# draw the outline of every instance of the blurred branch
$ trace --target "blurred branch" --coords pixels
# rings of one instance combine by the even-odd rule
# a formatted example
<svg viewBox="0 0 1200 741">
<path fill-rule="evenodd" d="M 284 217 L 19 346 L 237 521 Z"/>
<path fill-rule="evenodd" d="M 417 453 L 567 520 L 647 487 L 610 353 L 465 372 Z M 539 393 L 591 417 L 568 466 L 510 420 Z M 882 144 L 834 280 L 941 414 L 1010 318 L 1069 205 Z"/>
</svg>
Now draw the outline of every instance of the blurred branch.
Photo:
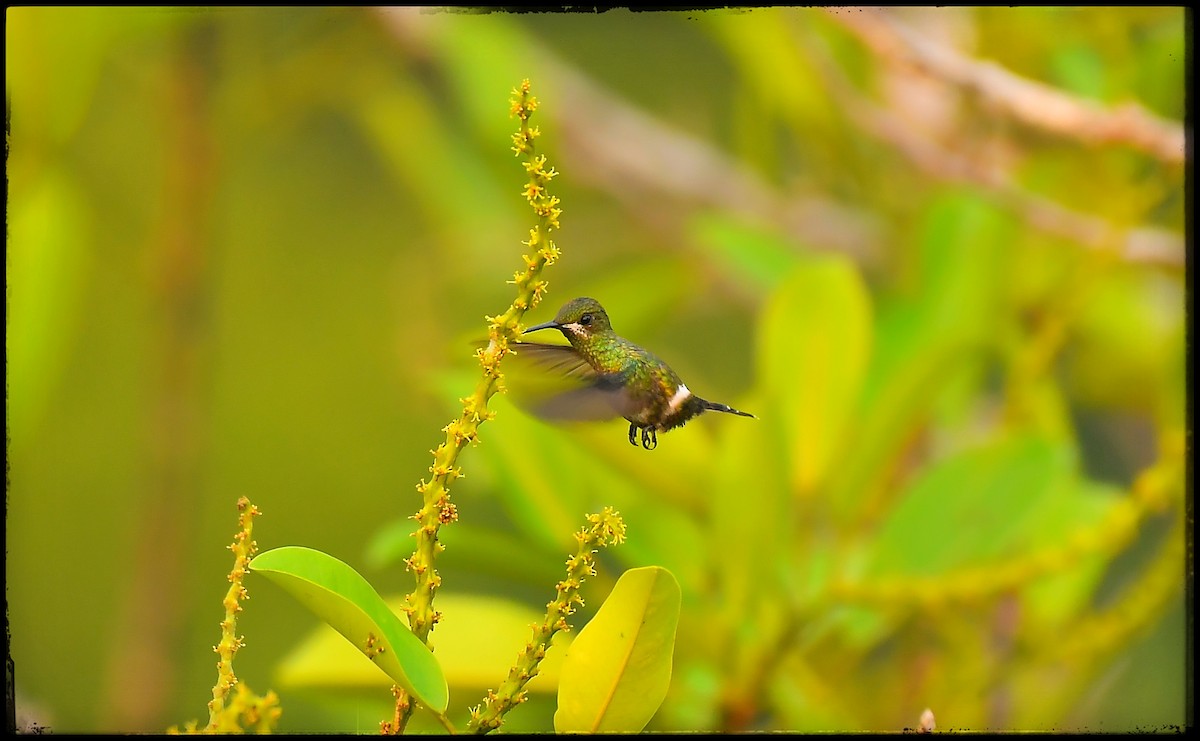
<svg viewBox="0 0 1200 741">
<path fill-rule="evenodd" d="M 1160 459 L 1138 474 L 1128 498 L 1120 500 L 1097 523 L 1078 527 L 1055 543 L 988 565 L 963 566 L 936 576 L 922 577 L 911 576 L 878 578 L 867 582 L 839 580 L 832 584 L 826 599 L 837 604 L 861 604 L 929 610 L 938 609 L 948 604 L 977 605 L 1017 592 L 1030 583 L 1075 568 L 1085 559 L 1098 554 L 1107 559 L 1127 548 L 1148 520 L 1165 514 L 1182 503 L 1177 487 L 1182 480 L 1185 447 L 1183 434 L 1174 430 L 1162 436 Z M 1054 639 L 1055 650 L 1065 653 L 1084 642 L 1075 635 L 1070 641 Z M 1113 610 L 1113 614 L 1128 619 L 1130 611 Z M 1106 640 L 1113 637 L 1098 630 L 1097 636 Z M 1150 624 L 1147 617 L 1139 625 Z M 1088 653 L 1080 650 L 1075 657 Z"/>
<path fill-rule="evenodd" d="M 1069 209 L 1049 199 L 1026 191 L 1014 184 L 1003 171 L 947 149 L 917 131 L 904 119 L 859 97 L 855 101 L 844 96 L 842 101 L 853 119 L 865 130 L 892 145 L 922 170 L 941 179 L 978 185 L 990 190 L 1004 206 L 1038 229 L 1073 241 L 1093 249 L 1113 249 L 1126 261 L 1181 267 L 1185 260 L 1185 249 L 1182 237 L 1164 229 L 1143 227 L 1124 230 L 1103 219 Z"/>
<path fill-rule="evenodd" d="M 645 208 L 663 197 L 673 197 L 695 205 L 715 207 L 732 212 L 755 223 L 775 225 L 799 243 L 813 248 L 846 253 L 863 263 L 873 262 L 882 252 L 882 230 L 875 215 L 825 198 L 784 194 L 753 171 L 707 143 L 667 125 L 608 92 L 545 47 L 536 49 L 538 75 L 563 103 L 545 114 L 554 121 L 565 160 L 570 160 L 577 180 L 588 178 L 651 220 L 662 216 L 662 207 Z M 425 33 L 427 18 L 414 8 L 390 8 L 378 10 L 389 32 L 413 55 L 426 60 L 434 56 Z"/>
<path fill-rule="evenodd" d="M 829 8 L 829 14 L 859 37 L 885 64 L 909 66 L 969 90 L 998 110 L 1025 124 L 1062 136 L 1095 144 L 1124 143 L 1169 164 L 1182 164 L 1186 158 L 1185 132 L 1181 124 L 1155 115 L 1136 102 L 1129 102 L 1116 107 L 1106 107 L 1068 94 L 1056 88 L 1015 75 L 996 63 L 976 60 L 943 45 L 917 32 L 886 11 L 858 9 Z"/>
<path fill-rule="evenodd" d="M 674 129 L 608 92 L 548 50 L 538 48 L 539 70 L 564 103 L 549 114 L 557 123 L 564 156 L 573 160 L 578 180 L 585 175 L 651 218 L 661 218 L 662 208 L 643 209 L 652 199 L 671 196 L 699 205 L 726 209 L 752 221 L 775 225 L 801 244 L 848 254 L 861 264 L 873 263 L 883 250 L 879 220 L 868 212 L 827 199 L 785 195 L 744 165 L 704 141 Z M 825 66 L 834 96 L 858 125 L 894 147 L 924 171 L 940 179 L 982 186 L 1018 217 L 1038 229 L 1095 249 L 1113 249 L 1125 261 L 1179 267 L 1185 263 L 1185 246 L 1181 235 L 1157 227 L 1120 228 L 1102 218 L 1080 213 L 1016 186 L 1004 171 L 942 147 L 895 113 L 871 103 L 857 92 L 832 61 Z M 1153 132 L 1176 157 L 1184 153 L 1165 145 L 1174 137 L 1182 141 L 1182 130 L 1135 107 L 1139 114 L 1118 113 L 1074 99 L 1050 87 L 1024 80 L 990 64 L 980 63 L 926 41 L 906 41 L 891 27 L 900 25 L 869 11 L 829 13 L 866 41 L 884 64 L 906 64 L 939 73 L 938 77 L 971 89 L 1017 115 L 1050 100 L 1054 108 L 1086 119 L 1087 127 L 1061 115 L 1038 117 L 1057 122 L 1055 130 L 1080 135 L 1080 131 L 1137 132 L 1140 137 Z M 389 31 L 413 54 L 427 58 L 432 55 L 421 31 L 426 19 L 412 8 L 394 8 L 381 11 Z M 925 67 L 911 46 L 941 51 L 928 53 Z M 1110 122 L 1132 120 L 1121 129 Z"/>
<path fill-rule="evenodd" d="M 1034 227 L 1093 249 L 1113 250 L 1125 261 L 1179 267 L 1185 263 L 1185 246 L 1182 236 L 1166 230 L 1153 227 L 1121 228 L 1104 219 L 1069 209 L 1051 200 L 1025 190 L 1013 182 L 1002 168 L 979 160 L 943 146 L 894 111 L 871 102 L 857 91 L 832 60 L 827 60 L 822 69 L 830 83 L 830 91 L 854 122 L 864 130 L 892 146 L 923 171 L 940 179 L 977 185 L 989 190 L 1005 207 Z M 852 14 L 829 12 L 853 30 L 863 27 L 869 29 L 870 39 L 876 39 L 875 31 L 883 25 L 860 17 L 877 15 L 868 11 Z M 881 64 L 893 64 L 898 60 L 881 54 Z"/>
<path fill-rule="evenodd" d="M 877 219 L 865 212 L 824 198 L 790 196 L 769 185 L 759 175 L 706 142 L 671 127 L 609 93 L 564 62 L 546 54 L 543 72 L 553 79 L 565 104 L 556 108 L 564 152 L 577 160 L 577 172 L 585 172 L 613 193 L 627 193 L 631 188 L 672 196 L 701 205 L 729 210 L 756 222 L 776 225 L 797 241 L 810 247 L 847 253 L 862 263 L 876 259 L 881 249 Z"/>
<path fill-rule="evenodd" d="M 146 535 L 135 540 L 114 624 L 120 625 L 110 650 L 101 726 L 122 729 L 159 728 L 177 683 L 179 668 L 172 655 L 185 628 L 182 597 L 187 588 L 184 558 L 195 530 L 192 515 L 203 501 L 198 464 L 206 434 L 204 392 L 210 370 L 205 353 L 212 333 L 208 312 L 210 284 L 208 227 L 218 174 L 213 130 L 209 123 L 212 114 L 210 60 L 212 25 L 203 22 L 177 37 L 168 52 L 168 64 L 158 113 L 164 132 L 161 169 L 147 168 L 160 181 L 161 205 L 153 214 L 154 226 L 142 248 L 146 267 L 145 284 L 129 287 L 153 306 L 147 336 L 150 350 L 144 359 L 150 378 L 143 393 L 146 405 L 143 489 L 138 491 L 133 530 Z"/>
</svg>

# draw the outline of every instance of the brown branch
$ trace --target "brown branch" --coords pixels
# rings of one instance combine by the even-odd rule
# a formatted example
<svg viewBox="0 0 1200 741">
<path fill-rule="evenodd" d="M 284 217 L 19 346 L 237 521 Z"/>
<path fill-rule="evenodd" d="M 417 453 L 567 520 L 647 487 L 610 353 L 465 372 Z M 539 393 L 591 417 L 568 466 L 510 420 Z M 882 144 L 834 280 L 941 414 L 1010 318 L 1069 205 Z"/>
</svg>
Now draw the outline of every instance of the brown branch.
<svg viewBox="0 0 1200 741">
<path fill-rule="evenodd" d="M 878 218 L 866 211 L 818 197 L 795 198 L 781 193 L 750 169 L 705 142 L 674 129 L 607 92 L 551 52 L 540 48 L 537 52 L 539 75 L 563 102 L 548 114 L 556 120 L 565 161 L 570 160 L 578 177 L 586 173 L 616 196 L 629 195 L 630 208 L 638 208 L 658 197 L 671 196 L 692 203 L 726 209 L 756 222 L 776 225 L 801 243 L 845 253 L 863 264 L 873 262 L 884 250 Z M 928 174 L 946 180 L 984 186 L 1007 208 L 1035 228 L 1094 249 L 1112 249 L 1129 262 L 1179 267 L 1185 262 L 1183 237 L 1161 228 L 1145 227 L 1123 230 L 1104 219 L 1075 211 L 1017 187 L 1003 170 L 973 160 L 939 145 L 893 112 L 875 105 L 856 92 L 835 63 L 823 64 L 834 97 L 858 126 L 894 147 Z M 436 58 L 425 17 L 413 8 L 393 8 L 379 11 L 390 33 L 414 56 L 428 60 Z M 853 29 L 866 28 L 872 39 L 902 50 L 879 56 L 889 62 L 905 48 L 902 40 L 888 31 L 883 21 L 859 18 L 877 13 L 829 11 Z M 642 209 L 648 218 L 660 216 L 662 209 Z"/>
<path fill-rule="evenodd" d="M 1113 251 L 1122 259 L 1129 262 L 1179 267 L 1185 263 L 1186 253 L 1183 237 L 1170 231 L 1154 227 L 1121 228 L 1102 218 L 1072 210 L 1054 201 L 1020 188 L 1000 166 L 981 161 L 944 146 L 896 111 L 876 104 L 858 92 L 828 55 L 816 54 L 832 95 L 853 122 L 861 129 L 893 147 L 924 172 L 940 179 L 980 186 L 991 192 L 1003 206 L 1032 226 L 1092 249 Z M 855 15 L 854 24 L 861 23 L 857 15 L 875 15 L 865 11 Z"/>
<path fill-rule="evenodd" d="M 994 62 L 976 60 L 920 34 L 886 11 L 830 8 L 829 14 L 855 34 L 879 57 L 887 63 L 906 65 L 959 86 L 975 94 L 994 108 L 1027 125 L 1091 144 L 1124 143 L 1169 164 L 1182 164 L 1186 158 L 1186 139 L 1183 125 L 1155 115 L 1133 100 L 1111 108 L 1070 95 L 1057 88 L 1016 75 Z"/>
<path fill-rule="evenodd" d="M 1049 199 L 1021 189 L 997 168 L 989 167 L 943 147 L 914 129 L 904 118 L 860 98 L 853 101 L 843 100 L 851 116 L 860 127 L 893 146 L 921 169 L 941 179 L 980 185 L 991 191 L 1001 204 L 1030 224 L 1047 233 L 1062 237 L 1092 249 L 1113 249 L 1125 261 L 1179 267 L 1185 263 L 1185 247 L 1182 237 L 1166 230 L 1152 227 L 1142 227 L 1124 230 L 1101 218 L 1071 210 Z"/>
<path fill-rule="evenodd" d="M 861 263 L 871 263 L 884 251 L 883 230 L 878 218 L 864 210 L 826 198 L 783 193 L 751 169 L 707 143 L 666 124 L 608 92 L 545 47 L 534 50 L 540 86 L 551 91 L 560 104 L 546 114 L 554 123 L 563 158 L 581 182 L 586 177 L 650 219 L 661 218 L 664 209 L 643 207 L 669 196 L 693 206 L 710 206 L 729 211 L 753 223 L 773 225 L 805 246 L 848 254 Z M 423 60 L 435 60 L 437 53 L 429 35 L 437 28 L 425 12 L 413 8 L 390 8 L 377 10 L 387 29 L 409 54 Z"/>
<path fill-rule="evenodd" d="M 178 36 L 168 54 L 169 83 L 164 83 L 158 114 L 167 133 L 161 179 L 162 204 L 145 250 L 149 258 L 148 285 L 131 287 L 148 293 L 153 309 L 148 331 L 155 350 L 144 359 L 153 374 L 145 390 L 147 402 L 143 481 L 132 525 L 139 536 L 130 552 L 114 620 L 119 627 L 109 649 L 100 727 L 136 731 L 155 729 L 173 698 L 181 670 L 173 654 L 186 626 L 183 598 L 187 592 L 185 555 L 195 528 L 188 518 L 198 509 L 202 494 L 197 475 L 205 428 L 206 344 L 210 330 L 206 314 L 206 291 L 210 290 L 207 264 L 210 245 L 205 236 L 216 181 L 213 130 L 209 124 L 212 82 L 204 60 L 207 25 L 197 24 Z"/>
<path fill-rule="evenodd" d="M 819 249 L 843 252 L 865 263 L 877 258 L 882 249 L 878 220 L 862 210 L 814 196 L 799 197 L 781 192 L 751 169 L 706 142 L 675 129 L 609 93 L 561 60 L 549 59 L 543 70 L 555 83 L 564 102 L 556 114 L 561 133 L 562 150 L 595 181 L 615 193 L 627 192 L 632 188 L 660 197 L 666 195 L 698 205 L 720 207 L 755 222 L 775 225 L 801 243 Z"/>
</svg>

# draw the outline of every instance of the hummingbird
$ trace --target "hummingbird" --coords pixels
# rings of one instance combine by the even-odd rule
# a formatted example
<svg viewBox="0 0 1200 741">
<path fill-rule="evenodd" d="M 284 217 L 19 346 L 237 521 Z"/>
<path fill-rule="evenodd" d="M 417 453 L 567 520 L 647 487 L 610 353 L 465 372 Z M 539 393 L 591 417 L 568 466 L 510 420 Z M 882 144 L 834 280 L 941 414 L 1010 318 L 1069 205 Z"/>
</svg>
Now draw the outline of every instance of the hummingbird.
<svg viewBox="0 0 1200 741">
<path fill-rule="evenodd" d="M 576 386 L 537 405 L 532 411 L 546 419 L 598 420 L 622 417 L 629 422 L 628 441 L 636 447 L 639 439 L 643 449 L 650 450 L 657 446 L 657 432 L 673 429 L 706 411 L 716 411 L 754 418 L 751 414 L 696 396 L 666 363 L 654 354 L 615 333 L 604 307 L 594 298 L 580 297 L 563 304 L 553 320 L 526 328 L 524 334 L 547 329 L 558 329 L 569 342 L 570 346 L 519 341 L 515 348 L 518 354 L 528 353 L 541 364 L 576 380 Z"/>
</svg>

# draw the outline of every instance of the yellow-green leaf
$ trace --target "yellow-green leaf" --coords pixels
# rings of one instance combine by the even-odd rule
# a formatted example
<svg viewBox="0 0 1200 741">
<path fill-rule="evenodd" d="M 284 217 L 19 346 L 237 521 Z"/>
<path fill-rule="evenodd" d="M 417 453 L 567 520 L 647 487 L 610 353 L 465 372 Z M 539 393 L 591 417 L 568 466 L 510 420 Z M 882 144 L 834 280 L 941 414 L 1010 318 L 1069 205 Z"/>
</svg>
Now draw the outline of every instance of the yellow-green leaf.
<svg viewBox="0 0 1200 741">
<path fill-rule="evenodd" d="M 449 686 L 472 693 L 485 691 L 505 676 L 520 648 L 530 637 L 530 624 L 542 621 L 542 613 L 528 606 L 506 598 L 476 594 L 462 594 L 438 590 L 437 607 L 443 616 L 432 635 L 437 658 Z M 275 677 L 279 688 L 307 688 L 318 690 L 376 687 L 386 689 L 391 680 L 357 658 L 355 651 L 329 626 L 321 625 L 283 660 Z M 538 674 L 524 688 L 527 692 L 548 694 L 556 691 L 566 648 L 574 634 L 559 632 L 552 637 L 553 648 L 539 665 Z M 398 614 L 404 603 L 404 596 L 386 599 L 389 609 Z"/>
<path fill-rule="evenodd" d="M 348 640 L 399 685 L 426 706 L 443 713 L 448 705 L 448 686 L 440 666 L 431 652 L 388 607 L 384 600 L 363 577 L 342 561 L 317 550 L 296 546 L 287 546 L 262 553 L 251 561 L 249 568 L 275 582 Z"/>
<path fill-rule="evenodd" d="M 802 494 L 811 493 L 821 484 L 841 446 L 858 401 L 870 353 L 872 337 L 872 315 L 869 294 L 854 265 L 844 258 L 829 257 L 807 260 L 797 267 L 773 296 L 765 310 L 758 338 L 758 358 L 770 401 L 790 447 L 791 477 L 794 488 Z"/>
<path fill-rule="evenodd" d="M 674 644 L 682 594 L 674 576 L 662 567 L 652 566 L 625 571 L 596 615 L 581 631 L 569 649 L 562 670 L 555 723 L 557 732 L 640 732 L 657 711 L 665 696 L 670 682 Z"/>
</svg>

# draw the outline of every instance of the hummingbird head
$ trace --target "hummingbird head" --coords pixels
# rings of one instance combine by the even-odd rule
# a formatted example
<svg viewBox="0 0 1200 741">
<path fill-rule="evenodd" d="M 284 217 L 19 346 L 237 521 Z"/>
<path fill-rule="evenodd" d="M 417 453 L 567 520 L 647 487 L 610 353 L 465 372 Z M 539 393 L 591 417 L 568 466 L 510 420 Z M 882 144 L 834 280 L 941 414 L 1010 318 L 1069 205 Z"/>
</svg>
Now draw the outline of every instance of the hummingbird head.
<svg viewBox="0 0 1200 741">
<path fill-rule="evenodd" d="M 597 300 L 586 297 L 581 297 L 572 300 L 560 308 L 554 320 L 527 328 L 526 333 L 548 328 L 559 329 L 569 340 L 584 339 L 612 329 L 607 313 Z"/>
</svg>

